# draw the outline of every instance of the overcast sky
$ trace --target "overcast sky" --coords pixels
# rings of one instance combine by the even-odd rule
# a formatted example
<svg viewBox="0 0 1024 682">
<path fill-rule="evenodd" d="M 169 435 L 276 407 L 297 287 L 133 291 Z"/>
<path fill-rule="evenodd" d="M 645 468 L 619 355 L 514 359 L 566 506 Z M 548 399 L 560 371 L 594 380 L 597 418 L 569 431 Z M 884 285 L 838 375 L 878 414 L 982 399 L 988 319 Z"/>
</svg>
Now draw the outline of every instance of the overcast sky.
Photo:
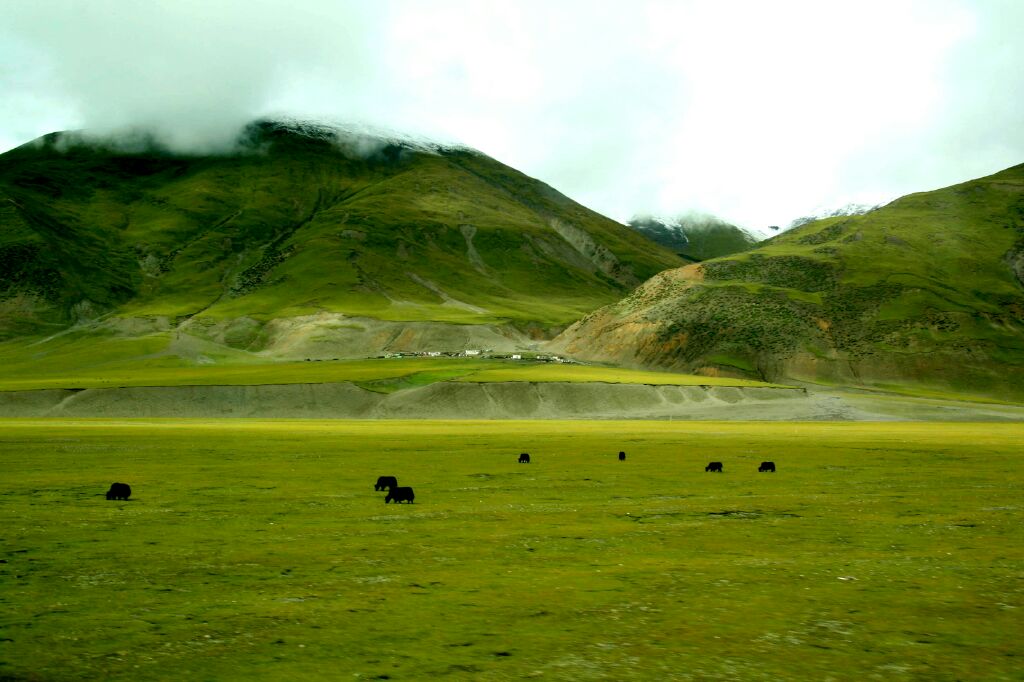
<svg viewBox="0 0 1024 682">
<path fill-rule="evenodd" d="M 427 0 L 344 2 L 337 0 L 4 0 L 0 28 L 0 151 L 49 131 L 73 128 L 108 130 L 128 125 L 153 127 L 181 146 L 205 146 L 229 139 L 241 124 L 257 116 L 276 113 L 366 123 L 466 143 L 561 190 L 584 204 L 623 222 L 638 213 L 671 214 L 694 210 L 709 212 L 751 228 L 781 225 L 818 207 L 873 203 L 978 177 L 1024 162 L 1024 0 L 715 1 Z"/>
</svg>

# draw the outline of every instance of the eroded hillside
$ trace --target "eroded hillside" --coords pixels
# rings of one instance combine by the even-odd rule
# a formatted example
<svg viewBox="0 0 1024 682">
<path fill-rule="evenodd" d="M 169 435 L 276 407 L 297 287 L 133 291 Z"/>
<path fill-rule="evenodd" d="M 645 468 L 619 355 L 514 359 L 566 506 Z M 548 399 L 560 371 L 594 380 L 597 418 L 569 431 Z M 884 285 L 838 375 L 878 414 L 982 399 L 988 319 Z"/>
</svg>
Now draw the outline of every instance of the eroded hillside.
<svg viewBox="0 0 1024 682">
<path fill-rule="evenodd" d="M 576 356 L 640 366 L 752 376 L 771 380 L 790 379 L 876 385 L 907 383 L 984 393 L 1021 395 L 1024 370 L 1024 165 L 991 176 L 936 191 L 909 195 L 868 214 L 823 219 L 782 234 L 754 250 L 658 274 L 620 302 L 589 314 L 559 337 L 555 344 Z"/>
</svg>

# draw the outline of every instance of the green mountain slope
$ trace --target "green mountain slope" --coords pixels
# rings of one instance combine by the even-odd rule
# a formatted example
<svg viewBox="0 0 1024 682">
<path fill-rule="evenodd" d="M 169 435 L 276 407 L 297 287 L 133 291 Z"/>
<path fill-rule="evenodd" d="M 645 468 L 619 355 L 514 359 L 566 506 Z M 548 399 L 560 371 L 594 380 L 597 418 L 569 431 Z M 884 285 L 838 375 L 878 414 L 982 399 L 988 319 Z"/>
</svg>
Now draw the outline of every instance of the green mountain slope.
<svg viewBox="0 0 1024 682">
<path fill-rule="evenodd" d="M 744 375 L 773 380 L 786 378 L 874 385 L 905 384 L 1000 395 L 1024 395 L 1024 164 L 978 180 L 935 191 L 909 195 L 868 214 L 819 220 L 775 237 L 752 251 L 664 272 L 651 279 L 624 300 L 589 315 L 560 336 L 556 343 L 574 355 L 636 365 Z"/>
<path fill-rule="evenodd" d="M 746 251 L 754 247 L 758 242 L 757 238 L 737 226 L 710 215 L 691 214 L 665 220 L 644 216 L 635 217 L 627 223 L 633 229 L 689 261 L 700 261 Z"/>
<path fill-rule="evenodd" d="M 52 134 L 0 156 L 0 340 L 52 334 L 74 325 L 120 336 L 188 334 L 232 347 L 260 351 L 268 342 L 270 321 L 314 316 L 335 329 L 346 316 L 404 323 L 444 323 L 524 330 L 543 336 L 601 305 L 612 302 L 655 273 L 683 262 L 625 227 L 575 203 L 548 186 L 475 151 L 350 135 L 317 125 L 261 122 L 249 126 L 233 153 L 190 156 L 166 152 L 143 140 L 97 145 L 72 134 Z M 389 326 L 385 335 L 401 334 L 403 325 Z"/>
</svg>

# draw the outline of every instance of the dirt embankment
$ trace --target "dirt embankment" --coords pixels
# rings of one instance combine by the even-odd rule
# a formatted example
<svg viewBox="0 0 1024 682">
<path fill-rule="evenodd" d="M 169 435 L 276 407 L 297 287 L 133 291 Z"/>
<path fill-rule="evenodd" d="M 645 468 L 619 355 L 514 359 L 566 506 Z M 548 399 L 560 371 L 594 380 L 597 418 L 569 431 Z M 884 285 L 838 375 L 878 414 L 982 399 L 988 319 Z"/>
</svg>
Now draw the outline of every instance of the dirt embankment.
<svg viewBox="0 0 1024 682">
<path fill-rule="evenodd" d="M 349 383 L 155 387 L 0 392 L 0 417 L 78 417 L 123 418 L 143 417 L 200 418 L 418 419 L 645 419 L 758 421 L 1024 421 L 1024 406 L 918 398 L 860 391 L 618 384 L 523 382 L 489 383 L 442 382 L 387 394 L 370 391 Z"/>
<path fill-rule="evenodd" d="M 102 389 L 24 391 L 0 393 L 0 417 L 211 417 L 295 418 L 464 419 L 775 419 L 796 412 L 806 418 L 815 418 L 802 390 L 796 389 L 643 385 L 588 383 L 474 383 L 444 382 L 388 394 L 373 392 L 348 383 L 296 384 L 237 386 L 130 387 Z"/>
</svg>

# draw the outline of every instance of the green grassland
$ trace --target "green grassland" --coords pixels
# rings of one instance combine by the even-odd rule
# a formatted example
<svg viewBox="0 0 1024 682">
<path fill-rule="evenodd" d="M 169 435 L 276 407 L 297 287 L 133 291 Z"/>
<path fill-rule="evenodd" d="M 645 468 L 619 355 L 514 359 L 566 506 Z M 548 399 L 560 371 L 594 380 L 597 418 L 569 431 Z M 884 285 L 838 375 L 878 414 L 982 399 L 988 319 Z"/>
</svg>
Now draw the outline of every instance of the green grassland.
<svg viewBox="0 0 1024 682">
<path fill-rule="evenodd" d="M 15 680 L 241 679 L 900 680 L 1020 679 L 1024 623 L 1021 426 L 991 424 L 759 424 L 612 422 L 590 423 L 6 420 L 0 433 L 0 678 Z M 386 505 L 371 484 L 385 473 L 416 489 L 415 505 Z M 106 502 L 102 494 L 113 480 L 129 482 L 134 492 L 129 502 Z M 776 475 L 755 473 L 763 458 L 777 462 Z M 704 474 L 708 460 L 724 461 L 725 474 Z M 533 464 L 515 464 L 522 451 L 531 452 Z"/>
<path fill-rule="evenodd" d="M 724 377 L 708 377 L 666 372 L 644 371 L 608 367 L 538 363 L 534 361 L 462 358 L 410 358 L 264 363 L 189 364 L 172 358 L 160 357 L 150 362 L 116 361 L 89 367 L 40 364 L 29 359 L 9 366 L 0 373 L 0 391 L 57 388 L 102 388 L 134 386 L 239 385 L 351 382 L 366 388 L 389 392 L 395 389 L 453 380 L 485 383 L 492 382 L 595 382 L 664 385 L 747 386 L 769 386 L 762 382 Z"/>
</svg>

